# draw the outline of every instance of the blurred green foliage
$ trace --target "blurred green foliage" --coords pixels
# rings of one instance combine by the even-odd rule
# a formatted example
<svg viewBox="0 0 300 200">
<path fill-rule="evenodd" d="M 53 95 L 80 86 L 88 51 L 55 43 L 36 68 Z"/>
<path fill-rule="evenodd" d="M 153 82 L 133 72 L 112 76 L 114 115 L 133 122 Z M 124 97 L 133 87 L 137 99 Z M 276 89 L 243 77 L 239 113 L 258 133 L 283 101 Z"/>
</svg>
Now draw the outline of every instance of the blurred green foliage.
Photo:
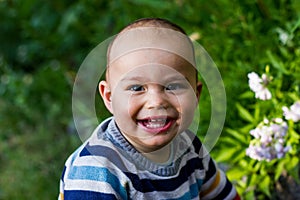
<svg viewBox="0 0 300 200">
<path fill-rule="evenodd" d="M 300 2 L 296 0 L 247 0 L 243 1 L 233 0 L 201 0 L 197 1 L 187 0 L 172 0 L 168 1 L 156 0 L 114 0 L 110 1 L 98 0 L 80 1 L 8 0 L 0 0 L 0 143 L 0 199 L 56 199 L 60 175 L 66 158 L 81 142 L 78 138 L 72 121 L 71 104 L 72 85 L 78 68 L 85 57 L 96 45 L 115 34 L 124 26 L 138 18 L 147 17 L 159 17 L 168 19 L 183 27 L 189 34 L 196 33 L 200 36 L 197 41 L 207 50 L 219 68 L 223 78 L 227 92 L 227 117 L 225 126 L 229 128 L 241 127 L 246 124 L 237 114 L 236 102 L 240 100 L 238 96 L 248 90 L 247 79 L 247 72 L 263 70 L 266 64 L 274 67 L 268 56 L 268 51 L 275 55 L 280 54 L 278 47 L 279 40 L 278 29 L 288 30 L 300 17 Z M 204 90 L 201 99 L 201 133 L 205 133 L 210 117 L 210 103 L 208 91 Z M 97 100 L 97 107 L 99 119 L 108 115 L 101 102 Z M 214 150 L 215 155 L 227 149 L 221 145 Z M 231 137 L 226 131 L 221 138 Z M 255 100 L 248 99 L 249 104 Z"/>
<path fill-rule="evenodd" d="M 239 95 L 239 102 L 236 103 L 238 117 L 244 122 L 242 126 L 229 127 L 231 124 L 224 129 L 226 136 L 220 137 L 218 149 L 222 150 L 227 148 L 230 150 L 214 154 L 218 161 L 230 163 L 231 167 L 227 172 L 228 177 L 237 182 L 236 187 L 245 199 L 280 199 L 284 196 L 288 199 L 299 199 L 294 194 L 290 194 L 295 188 L 291 187 L 282 180 L 292 177 L 293 181 L 297 182 L 299 192 L 299 157 L 300 149 L 299 145 L 300 139 L 300 120 L 296 118 L 290 118 L 291 114 L 283 111 L 283 107 L 289 107 L 293 104 L 300 101 L 300 44 L 298 39 L 300 36 L 300 18 L 284 30 L 278 28 L 281 38 L 277 43 L 277 49 L 272 50 L 274 52 L 266 51 L 268 61 L 264 70 L 260 68 L 259 73 L 264 73 L 267 81 L 265 86 L 270 92 L 271 96 L 267 99 L 256 99 L 253 103 L 254 93 L 250 89 Z M 290 112 L 300 114 L 298 109 L 290 109 Z M 249 134 L 252 130 L 256 130 L 256 134 Z M 285 145 L 288 150 L 282 150 Z M 248 148 L 248 156 L 245 150 Z M 280 126 L 285 128 L 279 129 Z"/>
</svg>

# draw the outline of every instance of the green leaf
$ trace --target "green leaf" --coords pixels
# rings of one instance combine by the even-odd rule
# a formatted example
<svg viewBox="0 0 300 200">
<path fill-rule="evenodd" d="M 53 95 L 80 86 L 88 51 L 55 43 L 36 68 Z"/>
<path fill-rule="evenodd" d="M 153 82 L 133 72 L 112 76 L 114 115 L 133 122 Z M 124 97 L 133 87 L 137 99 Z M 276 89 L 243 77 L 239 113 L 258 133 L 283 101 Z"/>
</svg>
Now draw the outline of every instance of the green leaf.
<svg viewBox="0 0 300 200">
<path fill-rule="evenodd" d="M 254 118 L 256 121 L 260 121 L 259 120 L 261 116 L 260 107 L 257 103 L 255 106 L 254 117 Z"/>
<path fill-rule="evenodd" d="M 299 98 L 297 94 L 298 93 L 288 92 L 285 94 L 287 95 L 294 101 L 300 100 L 299 99 Z"/>
<path fill-rule="evenodd" d="M 233 158 L 233 156 L 236 151 L 237 150 L 233 148 L 227 149 L 223 148 L 223 151 L 221 151 L 218 153 L 217 154 L 216 158 L 215 158 L 218 162 L 222 162 L 229 161 Z"/>
<path fill-rule="evenodd" d="M 234 158 L 232 159 L 232 163 L 238 162 L 240 160 L 244 158 L 245 158 L 246 154 L 246 150 L 243 148 L 239 146 L 239 148 L 234 155 Z"/>
<path fill-rule="evenodd" d="M 242 104 L 236 103 L 236 106 L 238 110 L 239 114 L 240 117 L 245 120 L 249 122 L 253 122 L 254 120 L 254 119 L 251 114 L 250 114 L 248 110 L 247 110 L 242 106 L 240 105 Z"/>
<path fill-rule="evenodd" d="M 254 191 L 250 191 L 246 193 L 244 197 L 245 200 L 251 200 L 255 199 L 255 196 Z"/>
<path fill-rule="evenodd" d="M 296 165 L 291 174 L 291 175 L 298 184 L 300 184 L 299 171 L 299 165 Z"/>
<path fill-rule="evenodd" d="M 273 55 L 269 49 L 267 52 L 267 55 L 273 66 L 278 69 L 278 70 L 284 74 L 290 74 L 288 70 L 285 69 L 284 64 L 280 61 L 276 60 L 276 59 Z"/>
<path fill-rule="evenodd" d="M 251 186 L 257 186 L 257 183 L 259 183 L 259 176 L 255 173 L 251 173 L 253 174 L 249 175 L 248 185 Z"/>
<path fill-rule="evenodd" d="M 238 97 L 241 99 L 249 99 L 254 97 L 254 93 L 251 91 L 247 91 L 243 93 Z"/>
<path fill-rule="evenodd" d="M 243 168 L 249 170 L 247 169 L 251 170 L 252 168 L 251 164 L 250 166 L 249 164 L 245 159 L 243 161 L 242 159 L 239 163 Z"/>
<path fill-rule="evenodd" d="M 297 166 L 298 166 L 299 162 L 299 157 L 295 156 L 294 156 L 291 161 L 290 164 L 291 167 L 293 168 Z"/>
<path fill-rule="evenodd" d="M 282 161 L 280 161 L 277 165 L 277 166 L 275 170 L 275 181 L 277 181 L 282 173 L 283 172 L 285 163 L 283 159 Z"/>
<path fill-rule="evenodd" d="M 244 134 L 235 130 L 228 128 L 224 130 L 227 132 L 232 136 L 238 141 L 243 143 L 247 143 L 246 140 L 246 138 Z"/>
<path fill-rule="evenodd" d="M 239 167 L 233 167 L 233 168 L 227 171 L 226 174 L 229 180 L 239 180 L 244 176 L 246 175 L 244 170 Z"/>
<path fill-rule="evenodd" d="M 290 133 L 291 136 L 295 143 L 299 143 L 300 136 L 295 130 L 291 130 Z"/>
<path fill-rule="evenodd" d="M 258 172 L 262 166 L 262 162 L 258 162 L 254 165 L 253 170 L 256 172 Z"/>
<path fill-rule="evenodd" d="M 299 18 L 291 30 L 291 33 L 294 33 L 296 29 L 298 29 L 300 26 L 300 18 Z"/>
<path fill-rule="evenodd" d="M 269 176 L 265 176 L 262 181 L 260 181 L 258 185 L 259 187 L 262 191 L 263 192 L 269 197 L 271 197 L 270 188 L 270 186 L 271 180 Z"/>
<path fill-rule="evenodd" d="M 253 129 L 255 126 L 253 124 L 249 124 L 245 126 L 241 128 L 240 127 L 240 131 L 244 133 L 248 133 L 247 134 L 247 137 L 251 135 L 249 134 L 248 134 L 252 128 Z"/>
</svg>

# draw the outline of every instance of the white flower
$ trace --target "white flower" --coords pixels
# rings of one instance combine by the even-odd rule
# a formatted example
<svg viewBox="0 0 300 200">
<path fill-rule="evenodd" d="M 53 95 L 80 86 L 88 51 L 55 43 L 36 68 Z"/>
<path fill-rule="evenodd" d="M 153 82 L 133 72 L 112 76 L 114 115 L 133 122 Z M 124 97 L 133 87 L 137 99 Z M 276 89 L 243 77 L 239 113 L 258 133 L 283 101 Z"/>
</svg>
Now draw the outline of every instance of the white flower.
<svg viewBox="0 0 300 200">
<path fill-rule="evenodd" d="M 261 161 L 263 160 L 272 161 L 270 160 L 274 159 L 274 155 L 271 154 L 271 152 L 270 147 L 266 147 L 254 145 L 250 145 L 246 150 L 246 155 L 247 155 L 253 159 Z"/>
<path fill-rule="evenodd" d="M 266 126 L 260 126 L 262 127 L 258 127 L 250 131 L 250 134 L 255 137 L 255 138 L 260 140 L 260 142 L 266 145 L 267 144 L 271 142 L 272 142 L 272 129 L 271 131 L 270 127 Z"/>
<path fill-rule="evenodd" d="M 260 161 L 264 159 L 264 156 L 262 155 L 263 153 L 261 152 L 263 152 L 261 147 L 252 145 L 250 145 L 246 150 L 246 155 L 247 155 L 253 159 L 258 160 Z"/>
<path fill-rule="evenodd" d="M 265 119 L 259 126 L 249 132 L 255 138 L 251 142 L 249 146 L 246 150 L 246 154 L 253 159 L 259 160 L 259 161 L 263 160 L 270 161 L 277 158 L 282 158 L 291 147 L 284 147 L 285 140 L 284 139 L 288 129 L 287 123 L 280 118 L 276 118 L 271 120 Z"/>
<path fill-rule="evenodd" d="M 282 143 L 281 142 L 277 142 L 274 146 L 276 153 L 276 157 L 279 158 L 283 158 L 287 151 L 288 152 L 290 150 L 290 146 L 284 147 Z"/>
<path fill-rule="evenodd" d="M 284 122 L 282 118 L 276 118 L 274 119 L 273 120 L 273 121 L 279 124 L 283 123 Z"/>
<path fill-rule="evenodd" d="M 279 35 L 279 39 L 282 44 L 285 45 L 286 45 L 289 39 L 289 34 L 284 30 L 280 28 L 277 28 L 277 31 Z"/>
<path fill-rule="evenodd" d="M 289 38 L 289 35 L 285 32 L 283 32 L 279 34 L 279 39 L 282 43 L 283 44 L 285 45 L 287 42 Z"/>
<path fill-rule="evenodd" d="M 262 79 L 254 72 L 252 72 L 248 74 L 249 82 L 250 89 L 254 91 L 257 91 L 261 86 Z"/>
<path fill-rule="evenodd" d="M 284 113 L 284 115 L 287 120 L 291 120 L 295 122 L 298 122 L 300 119 L 300 101 L 295 102 L 290 108 L 285 107 L 287 106 L 282 107 L 282 109 Z"/>
<path fill-rule="evenodd" d="M 265 124 L 269 124 L 269 120 L 266 118 L 265 117 L 263 121 L 264 123 Z"/>
<path fill-rule="evenodd" d="M 250 130 L 250 134 L 253 136 L 255 137 L 253 138 L 259 139 L 260 137 L 260 131 L 257 127 L 256 129 Z"/>
<path fill-rule="evenodd" d="M 271 92 L 270 92 L 266 86 L 268 85 L 269 81 L 269 80 L 266 74 L 263 74 L 261 78 L 254 72 L 252 72 L 248 74 L 249 82 L 249 86 L 251 90 L 255 93 L 255 97 L 262 100 L 267 100 L 272 98 Z"/>
<path fill-rule="evenodd" d="M 281 139 L 282 141 L 284 137 L 285 137 L 288 130 L 288 126 L 287 123 L 280 118 L 275 118 L 269 123 L 269 127 L 272 133 L 273 138 L 280 141 Z"/>
<path fill-rule="evenodd" d="M 270 92 L 267 88 L 262 88 L 261 90 L 255 93 L 255 97 L 262 100 L 267 100 L 272 98 L 272 96 Z"/>
</svg>

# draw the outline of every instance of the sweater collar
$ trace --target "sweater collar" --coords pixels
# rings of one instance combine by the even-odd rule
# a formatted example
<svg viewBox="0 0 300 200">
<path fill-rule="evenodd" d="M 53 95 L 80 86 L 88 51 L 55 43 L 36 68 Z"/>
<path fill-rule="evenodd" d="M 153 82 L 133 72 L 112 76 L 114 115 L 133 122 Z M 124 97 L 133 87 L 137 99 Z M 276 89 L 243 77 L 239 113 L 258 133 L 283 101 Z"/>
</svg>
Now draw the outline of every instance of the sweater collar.
<svg viewBox="0 0 300 200">
<path fill-rule="evenodd" d="M 133 164 L 134 164 L 137 170 L 145 170 L 161 176 L 170 176 L 176 174 L 178 170 L 182 157 L 187 151 L 179 151 L 178 145 L 179 138 L 182 140 L 181 134 L 174 138 L 171 145 L 171 157 L 167 163 L 156 163 L 150 160 L 144 156 L 133 147 L 124 137 L 120 131 L 113 117 L 111 117 L 103 122 L 100 126 L 101 126 L 101 130 L 105 133 L 106 138 L 114 145 L 123 156 Z M 182 145 L 182 142 L 179 143 Z"/>
</svg>

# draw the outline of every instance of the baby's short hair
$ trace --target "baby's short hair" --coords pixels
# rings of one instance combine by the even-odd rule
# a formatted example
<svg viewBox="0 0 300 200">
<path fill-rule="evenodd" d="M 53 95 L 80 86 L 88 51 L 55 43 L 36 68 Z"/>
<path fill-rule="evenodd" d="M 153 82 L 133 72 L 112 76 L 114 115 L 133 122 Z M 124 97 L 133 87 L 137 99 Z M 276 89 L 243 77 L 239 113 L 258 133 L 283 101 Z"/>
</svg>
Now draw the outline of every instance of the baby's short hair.
<svg viewBox="0 0 300 200">
<path fill-rule="evenodd" d="M 107 52 L 107 71 L 106 75 L 108 75 L 109 67 L 115 60 L 121 56 L 136 50 L 146 48 L 154 48 L 165 50 L 178 55 L 185 59 L 190 63 L 195 66 L 194 49 L 192 42 L 184 30 L 179 26 L 165 19 L 157 18 L 142 18 L 131 23 L 122 29 L 121 30 L 110 43 Z"/>
<path fill-rule="evenodd" d="M 109 45 L 107 52 L 107 64 L 108 66 L 111 60 L 110 59 L 111 48 L 118 37 L 118 35 L 119 35 L 127 31 L 137 28 L 144 28 L 148 27 L 157 28 L 171 29 L 171 30 L 179 32 L 182 34 L 187 36 L 188 39 L 188 37 L 184 29 L 172 22 L 168 20 L 160 18 L 141 18 L 129 24 L 122 29 L 121 30 L 117 36 L 113 39 Z"/>
<path fill-rule="evenodd" d="M 168 20 L 160 18 L 141 18 L 143 19 L 139 19 L 131 23 L 122 29 L 120 32 L 121 33 L 124 31 L 139 27 L 154 27 L 167 28 L 171 29 L 175 31 L 178 31 L 186 35 L 186 32 L 179 26 L 175 24 Z"/>
</svg>

